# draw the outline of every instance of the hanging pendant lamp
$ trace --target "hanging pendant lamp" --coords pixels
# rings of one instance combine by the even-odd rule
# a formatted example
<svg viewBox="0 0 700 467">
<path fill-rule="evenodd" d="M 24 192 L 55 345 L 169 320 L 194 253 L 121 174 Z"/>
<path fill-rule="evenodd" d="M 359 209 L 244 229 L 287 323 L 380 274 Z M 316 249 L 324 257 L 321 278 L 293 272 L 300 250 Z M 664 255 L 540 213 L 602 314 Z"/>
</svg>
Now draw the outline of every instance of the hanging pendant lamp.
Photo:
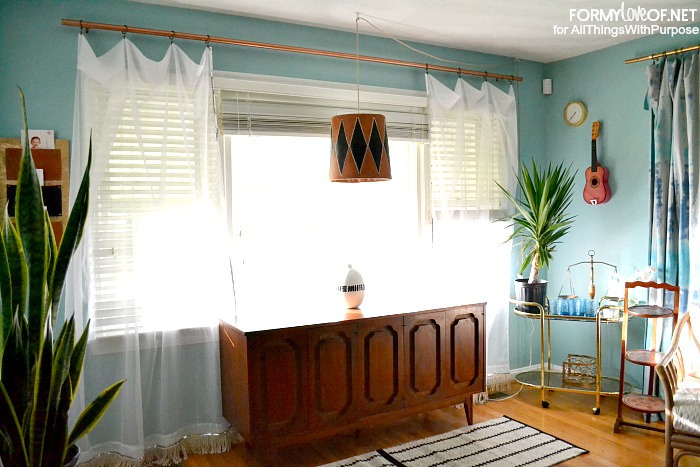
<svg viewBox="0 0 700 467">
<path fill-rule="evenodd" d="M 379 114 L 364 114 L 359 112 L 359 13 L 356 19 L 356 69 L 357 91 L 357 113 L 333 116 L 331 122 L 331 155 L 329 179 L 333 182 L 369 182 L 391 180 L 391 173 L 388 142 L 385 117 Z"/>
<path fill-rule="evenodd" d="M 385 116 L 378 114 L 363 114 L 357 113 L 332 116 L 331 127 L 331 139 L 332 143 L 331 154 L 330 180 L 336 182 L 365 182 L 391 180 L 391 174 L 388 143 L 386 132 Z"/>
</svg>

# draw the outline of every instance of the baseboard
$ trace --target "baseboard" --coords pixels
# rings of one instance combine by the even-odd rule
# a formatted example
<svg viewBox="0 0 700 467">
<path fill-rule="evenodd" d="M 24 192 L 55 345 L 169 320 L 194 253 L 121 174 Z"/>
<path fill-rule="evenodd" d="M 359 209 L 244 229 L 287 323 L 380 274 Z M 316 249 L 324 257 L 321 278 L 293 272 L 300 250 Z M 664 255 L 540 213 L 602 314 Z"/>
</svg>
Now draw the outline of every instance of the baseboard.
<svg viewBox="0 0 700 467">
<path fill-rule="evenodd" d="M 487 375 L 487 393 L 492 394 L 496 392 L 503 392 L 504 388 L 507 389 L 509 384 L 515 382 L 515 376 L 518 374 L 529 371 L 539 371 L 541 366 L 540 364 L 530 366 L 512 369 L 507 373 L 499 373 Z M 551 372 L 563 372 L 563 366 L 552 364 L 551 367 Z M 631 393 L 641 394 L 642 392 L 639 388 L 633 387 Z M 493 380 L 493 384 L 489 383 Z"/>
<path fill-rule="evenodd" d="M 513 369 L 510 370 L 510 375 L 514 376 L 515 375 L 523 372 L 530 371 L 537 371 L 541 369 L 541 365 L 539 364 Z M 551 371 L 558 372 L 564 371 L 562 365 L 552 364 L 551 367 Z"/>
<path fill-rule="evenodd" d="M 532 371 L 540 371 L 540 364 L 534 365 L 513 369 L 506 373 L 499 373 L 487 374 L 486 393 L 491 394 L 505 392 L 509 391 L 511 383 L 515 382 L 515 375 L 523 372 Z M 558 372 L 564 371 L 562 365 L 551 365 L 551 371 Z"/>
</svg>

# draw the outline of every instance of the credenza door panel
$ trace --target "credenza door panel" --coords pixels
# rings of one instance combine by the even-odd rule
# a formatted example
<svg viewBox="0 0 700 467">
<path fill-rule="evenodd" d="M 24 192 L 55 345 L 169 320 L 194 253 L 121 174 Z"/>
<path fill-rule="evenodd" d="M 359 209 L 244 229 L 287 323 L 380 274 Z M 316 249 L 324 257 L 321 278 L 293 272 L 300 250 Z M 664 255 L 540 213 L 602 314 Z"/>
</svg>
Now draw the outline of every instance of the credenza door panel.
<svg viewBox="0 0 700 467">
<path fill-rule="evenodd" d="M 369 320 L 358 325 L 358 353 L 359 375 L 358 400 L 360 413 L 364 415 L 373 414 L 394 410 L 404 405 L 403 364 L 403 317 Z"/>
<path fill-rule="evenodd" d="M 349 324 L 334 326 L 314 328 L 308 330 L 308 351 L 310 358 L 310 401 L 309 422 L 311 427 L 316 427 L 341 423 L 354 419 L 356 415 L 355 393 L 354 382 L 358 380 L 355 375 L 357 356 L 357 339 L 356 326 Z"/>
<path fill-rule="evenodd" d="M 483 305 L 468 306 L 450 309 L 446 310 L 446 337 L 447 363 L 444 367 L 447 373 L 445 377 L 447 395 L 481 392 L 485 390 L 485 331 L 484 309 Z"/>
<path fill-rule="evenodd" d="M 249 370 L 251 386 L 255 389 L 250 391 L 251 414 L 251 430 L 254 437 L 263 438 L 296 432 L 307 429 L 308 425 L 308 391 L 306 385 L 308 374 L 306 330 L 295 330 L 273 331 L 249 337 Z"/>
<path fill-rule="evenodd" d="M 444 311 L 432 312 L 406 316 L 405 321 L 406 359 L 407 382 L 406 395 L 408 405 L 413 405 L 428 402 L 442 397 L 443 376 L 444 340 L 444 333 L 445 315 Z"/>
</svg>

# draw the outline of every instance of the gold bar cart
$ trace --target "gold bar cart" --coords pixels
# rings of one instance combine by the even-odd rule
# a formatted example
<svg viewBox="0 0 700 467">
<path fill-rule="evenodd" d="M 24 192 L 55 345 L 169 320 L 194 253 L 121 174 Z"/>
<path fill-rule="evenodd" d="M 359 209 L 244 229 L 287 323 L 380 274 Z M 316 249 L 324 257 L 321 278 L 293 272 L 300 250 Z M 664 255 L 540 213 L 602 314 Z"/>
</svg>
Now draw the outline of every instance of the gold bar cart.
<svg viewBox="0 0 700 467">
<path fill-rule="evenodd" d="M 595 317 L 555 315 L 549 314 L 549 307 L 543 307 L 540 303 L 520 301 L 509 298 L 510 303 L 517 305 L 536 307 L 540 313 L 530 313 L 519 311 L 516 306 L 514 311 L 517 316 L 539 320 L 540 326 L 540 369 L 522 372 L 515 375 L 515 380 L 524 385 L 540 389 L 541 395 L 541 404 L 543 408 L 549 408 L 549 403 L 546 398 L 546 390 L 595 395 L 595 405 L 592 409 L 594 415 L 600 414 L 600 395 L 619 395 L 620 379 L 602 376 L 601 363 L 601 325 L 611 323 L 622 323 L 622 317 L 620 311 L 624 308 L 616 297 L 603 297 Z M 565 381 L 564 377 L 562 372 L 552 371 L 551 356 L 551 321 L 574 321 L 596 323 L 596 355 L 594 384 L 584 385 Z M 603 317 L 603 312 L 608 309 L 613 311 L 612 317 Z M 623 387 L 625 392 L 631 391 L 632 387 L 629 383 L 624 383 Z M 547 354 L 545 370 L 545 350 Z"/>
</svg>

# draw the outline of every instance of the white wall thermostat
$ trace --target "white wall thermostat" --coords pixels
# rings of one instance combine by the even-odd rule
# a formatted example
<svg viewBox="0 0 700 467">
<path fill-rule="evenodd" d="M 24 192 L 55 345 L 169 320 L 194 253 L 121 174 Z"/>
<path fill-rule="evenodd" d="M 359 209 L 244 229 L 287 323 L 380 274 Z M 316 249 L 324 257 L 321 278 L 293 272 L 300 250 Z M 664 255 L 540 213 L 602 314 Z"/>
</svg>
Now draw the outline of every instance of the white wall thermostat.
<svg viewBox="0 0 700 467">
<path fill-rule="evenodd" d="M 543 95 L 551 95 L 552 93 L 552 79 L 543 79 L 542 84 L 542 89 Z"/>
</svg>

